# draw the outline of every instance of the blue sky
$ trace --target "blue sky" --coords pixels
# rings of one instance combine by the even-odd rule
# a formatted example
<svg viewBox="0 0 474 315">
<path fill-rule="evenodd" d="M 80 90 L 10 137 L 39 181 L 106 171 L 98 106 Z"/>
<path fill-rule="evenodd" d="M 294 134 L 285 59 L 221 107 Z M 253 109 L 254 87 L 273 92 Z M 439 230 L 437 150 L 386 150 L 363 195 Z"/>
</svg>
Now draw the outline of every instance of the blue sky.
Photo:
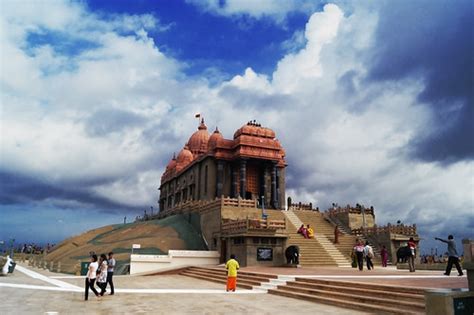
<svg viewBox="0 0 474 315">
<path fill-rule="evenodd" d="M 0 240 L 14 237 L 20 240 L 57 241 L 90 228 L 132 218 L 155 205 L 161 173 L 174 152 L 179 151 L 196 127 L 194 112 L 203 112 L 210 130 L 217 125 L 227 138 L 246 121 L 254 119 L 275 130 L 287 153 L 287 193 L 295 200 L 310 201 L 325 209 L 333 202 L 374 205 L 379 225 L 400 220 L 406 223 L 416 223 L 424 239 L 455 233 L 458 238 L 471 237 L 474 226 L 473 171 L 473 9 L 471 1 L 372 2 L 324 1 L 96 1 L 59 1 L 2 1 L 1 6 L 1 101 L 0 212 Z"/>
</svg>

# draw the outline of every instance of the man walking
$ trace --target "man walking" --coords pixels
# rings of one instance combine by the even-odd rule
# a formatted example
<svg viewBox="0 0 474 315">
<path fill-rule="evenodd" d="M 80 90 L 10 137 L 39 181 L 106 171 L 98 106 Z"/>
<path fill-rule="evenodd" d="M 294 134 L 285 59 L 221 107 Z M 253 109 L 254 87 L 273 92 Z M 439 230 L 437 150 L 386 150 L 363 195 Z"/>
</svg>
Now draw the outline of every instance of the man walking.
<svg viewBox="0 0 474 315">
<path fill-rule="evenodd" d="M 367 268 L 369 270 L 374 269 L 374 266 L 372 260 L 374 257 L 374 255 L 372 247 L 370 246 L 368 241 L 366 241 L 364 249 L 364 256 L 366 260 Z"/>
<path fill-rule="evenodd" d="M 116 264 L 116 262 L 114 258 L 113 257 L 113 252 L 109 252 L 108 255 L 108 259 L 107 278 L 107 284 L 111 285 L 110 286 L 111 291 L 110 295 L 114 295 L 114 289 L 113 278 L 114 268 Z"/>
<path fill-rule="evenodd" d="M 456 246 L 453 235 L 449 235 L 447 240 L 442 239 L 436 237 L 435 240 L 438 240 L 448 244 L 447 248 L 449 257 L 445 273 L 443 274 L 449 276 L 452 269 L 452 265 L 454 264 L 455 265 L 458 272 L 458 276 L 463 276 L 462 268 L 461 267 L 459 261 L 459 256 L 456 249 Z"/>
<path fill-rule="evenodd" d="M 236 258 L 234 254 L 231 254 L 230 258 L 227 262 L 226 264 L 226 268 L 228 271 L 228 276 L 227 281 L 226 292 L 231 291 L 235 292 L 236 288 L 237 271 L 240 267 L 239 264 L 235 258 Z"/>
<path fill-rule="evenodd" d="M 416 244 L 413 237 L 410 237 L 409 241 L 408 242 L 408 246 L 410 251 L 410 255 L 408 258 L 409 271 L 411 272 L 415 272 L 415 266 L 416 248 Z"/>
</svg>

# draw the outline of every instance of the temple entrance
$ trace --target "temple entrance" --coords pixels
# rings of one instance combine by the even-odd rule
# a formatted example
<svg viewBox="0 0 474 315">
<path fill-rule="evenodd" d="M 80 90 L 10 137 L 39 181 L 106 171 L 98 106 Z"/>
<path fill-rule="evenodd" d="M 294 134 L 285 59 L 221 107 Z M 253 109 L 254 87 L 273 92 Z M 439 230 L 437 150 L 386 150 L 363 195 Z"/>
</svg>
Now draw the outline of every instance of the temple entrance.
<svg viewBox="0 0 474 315">
<path fill-rule="evenodd" d="M 220 263 L 225 263 L 227 259 L 227 240 L 225 239 L 221 239 L 220 256 Z"/>
</svg>

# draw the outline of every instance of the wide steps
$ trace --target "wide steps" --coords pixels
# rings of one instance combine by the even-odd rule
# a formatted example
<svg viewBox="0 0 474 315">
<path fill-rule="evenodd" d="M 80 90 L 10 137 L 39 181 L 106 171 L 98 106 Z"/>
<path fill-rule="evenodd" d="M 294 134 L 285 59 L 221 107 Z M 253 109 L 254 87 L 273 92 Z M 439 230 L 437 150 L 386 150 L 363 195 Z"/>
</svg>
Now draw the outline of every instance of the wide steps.
<svg viewBox="0 0 474 315">
<path fill-rule="evenodd" d="M 296 289 L 300 290 L 309 289 L 317 290 L 334 291 L 341 293 L 346 293 L 354 295 L 357 295 L 361 293 L 361 289 L 358 287 L 347 286 L 347 284 L 341 285 L 328 284 L 320 283 L 306 283 L 299 281 L 294 282 L 288 282 L 287 285 L 289 289 Z M 399 292 L 395 292 L 383 291 L 374 289 L 364 288 L 364 294 L 371 296 L 378 296 L 385 297 L 389 298 L 402 299 L 414 302 L 420 302 L 421 299 L 423 299 L 423 295 L 407 293 Z"/>
<path fill-rule="evenodd" d="M 360 302 L 343 300 L 341 299 L 302 293 L 286 291 L 277 289 L 269 289 L 268 293 L 292 298 L 301 299 L 309 301 L 333 305 L 341 307 L 349 308 L 368 312 L 372 311 L 378 314 L 402 314 L 407 315 L 424 314 L 424 312 L 420 312 L 404 310 L 397 308 L 390 307 L 378 305 L 372 305 Z"/>
<path fill-rule="evenodd" d="M 243 275 L 239 275 L 239 280 L 243 281 L 246 283 L 253 285 L 258 285 L 262 282 L 266 282 L 270 281 L 266 278 L 256 277 L 251 277 Z M 210 276 L 221 279 L 227 280 L 227 274 L 214 274 L 210 275 L 207 271 L 187 270 L 189 271 L 184 271 L 184 273 L 191 274 L 195 274 L 209 277 Z"/>
<path fill-rule="evenodd" d="M 330 296 L 343 298 L 347 300 L 355 299 L 355 301 L 364 301 L 368 303 L 386 305 L 392 303 L 405 306 L 411 308 L 419 308 L 423 310 L 425 305 L 423 295 L 412 295 L 405 293 L 399 293 L 395 291 L 386 291 L 363 288 L 353 287 L 346 285 L 331 285 L 303 283 L 298 281 L 287 283 L 287 286 L 279 286 L 278 288 L 283 290 L 294 291 L 311 294 Z"/>
<path fill-rule="evenodd" d="M 196 267 L 190 267 L 179 273 L 182 275 L 196 278 L 209 281 L 225 284 L 227 280 L 227 270 L 223 269 L 212 268 Z M 268 282 L 272 279 L 276 279 L 278 277 L 275 275 L 252 272 L 238 272 L 237 286 L 242 288 L 251 289 L 255 286 L 259 286 L 263 283 Z"/>
<path fill-rule="evenodd" d="M 198 274 L 187 272 L 185 271 L 180 274 L 186 276 L 187 276 L 198 279 L 203 280 L 214 282 L 218 283 L 225 284 L 227 280 L 225 279 L 210 277 L 207 274 L 206 276 Z M 239 278 L 237 282 L 236 286 L 242 288 L 246 289 L 250 289 L 249 290 L 253 288 L 253 285 L 242 282 Z"/>
<path fill-rule="evenodd" d="M 305 278 L 301 277 L 297 277 L 294 281 L 300 282 L 318 284 L 328 284 L 337 285 L 345 287 L 348 286 L 366 289 L 379 290 L 389 290 L 392 292 L 410 293 L 409 294 L 424 296 L 425 290 L 424 288 L 408 287 L 392 286 L 381 284 L 369 283 L 365 282 L 343 281 L 335 280 L 319 279 Z"/>
</svg>

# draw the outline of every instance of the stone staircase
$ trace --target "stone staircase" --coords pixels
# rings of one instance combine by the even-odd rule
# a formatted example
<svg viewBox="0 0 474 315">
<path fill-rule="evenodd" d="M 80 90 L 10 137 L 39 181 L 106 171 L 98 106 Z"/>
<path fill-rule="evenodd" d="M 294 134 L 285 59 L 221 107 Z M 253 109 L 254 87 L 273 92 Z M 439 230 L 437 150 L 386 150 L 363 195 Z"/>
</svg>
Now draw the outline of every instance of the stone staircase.
<svg viewBox="0 0 474 315">
<path fill-rule="evenodd" d="M 273 289 L 269 289 L 267 293 L 315 302 L 329 304 L 345 308 L 361 310 L 378 314 L 425 314 L 425 309 L 424 290 L 420 288 L 408 288 L 391 286 L 359 282 L 352 282 L 329 280 L 301 278 L 297 277 L 294 281 L 287 282 L 286 285 L 280 285 Z"/>
<path fill-rule="evenodd" d="M 342 223 L 342 222 L 335 217 L 329 217 L 323 215 L 325 219 L 330 221 L 333 226 L 337 225 L 342 233 L 339 237 L 339 244 L 336 244 L 336 246 L 345 256 L 350 256 L 354 246 L 357 238 L 361 239 L 364 244 L 368 240 L 370 244 L 373 248 L 375 259 L 374 257 L 373 261 L 375 265 L 381 265 L 381 259 L 380 248 L 379 244 L 376 244 L 373 239 L 368 239 L 361 235 L 352 235 L 350 232 L 350 228 Z M 391 262 L 389 258 L 388 265 L 391 265 Z M 331 240 L 334 240 L 334 236 L 332 236 Z"/>
<path fill-rule="evenodd" d="M 267 288 L 272 288 L 287 282 L 282 281 L 274 281 L 279 279 L 277 275 L 250 272 L 238 271 L 237 287 L 247 289 L 261 288 L 262 283 L 267 283 L 271 285 L 265 287 L 264 290 Z M 223 268 L 190 267 L 180 272 L 180 275 L 187 276 L 203 280 L 220 283 L 225 286 L 227 279 L 227 270 Z"/>
<path fill-rule="evenodd" d="M 293 231 L 288 226 L 289 238 L 287 242 L 287 246 L 292 245 L 296 245 L 300 247 L 300 264 L 304 266 L 328 266 L 351 267 L 350 252 L 345 256 L 333 243 L 327 236 L 329 230 L 333 230 L 332 226 L 324 220 L 319 212 L 300 210 L 296 211 L 287 211 L 284 213 L 293 226 Z M 315 239 L 304 239 L 301 235 L 296 233 L 297 229 L 303 224 L 310 224 L 315 230 Z M 320 219 L 321 218 L 325 224 L 323 231 L 323 226 Z M 299 217 L 302 216 L 304 221 Z M 341 243 L 343 239 L 340 237 Z"/>
</svg>

